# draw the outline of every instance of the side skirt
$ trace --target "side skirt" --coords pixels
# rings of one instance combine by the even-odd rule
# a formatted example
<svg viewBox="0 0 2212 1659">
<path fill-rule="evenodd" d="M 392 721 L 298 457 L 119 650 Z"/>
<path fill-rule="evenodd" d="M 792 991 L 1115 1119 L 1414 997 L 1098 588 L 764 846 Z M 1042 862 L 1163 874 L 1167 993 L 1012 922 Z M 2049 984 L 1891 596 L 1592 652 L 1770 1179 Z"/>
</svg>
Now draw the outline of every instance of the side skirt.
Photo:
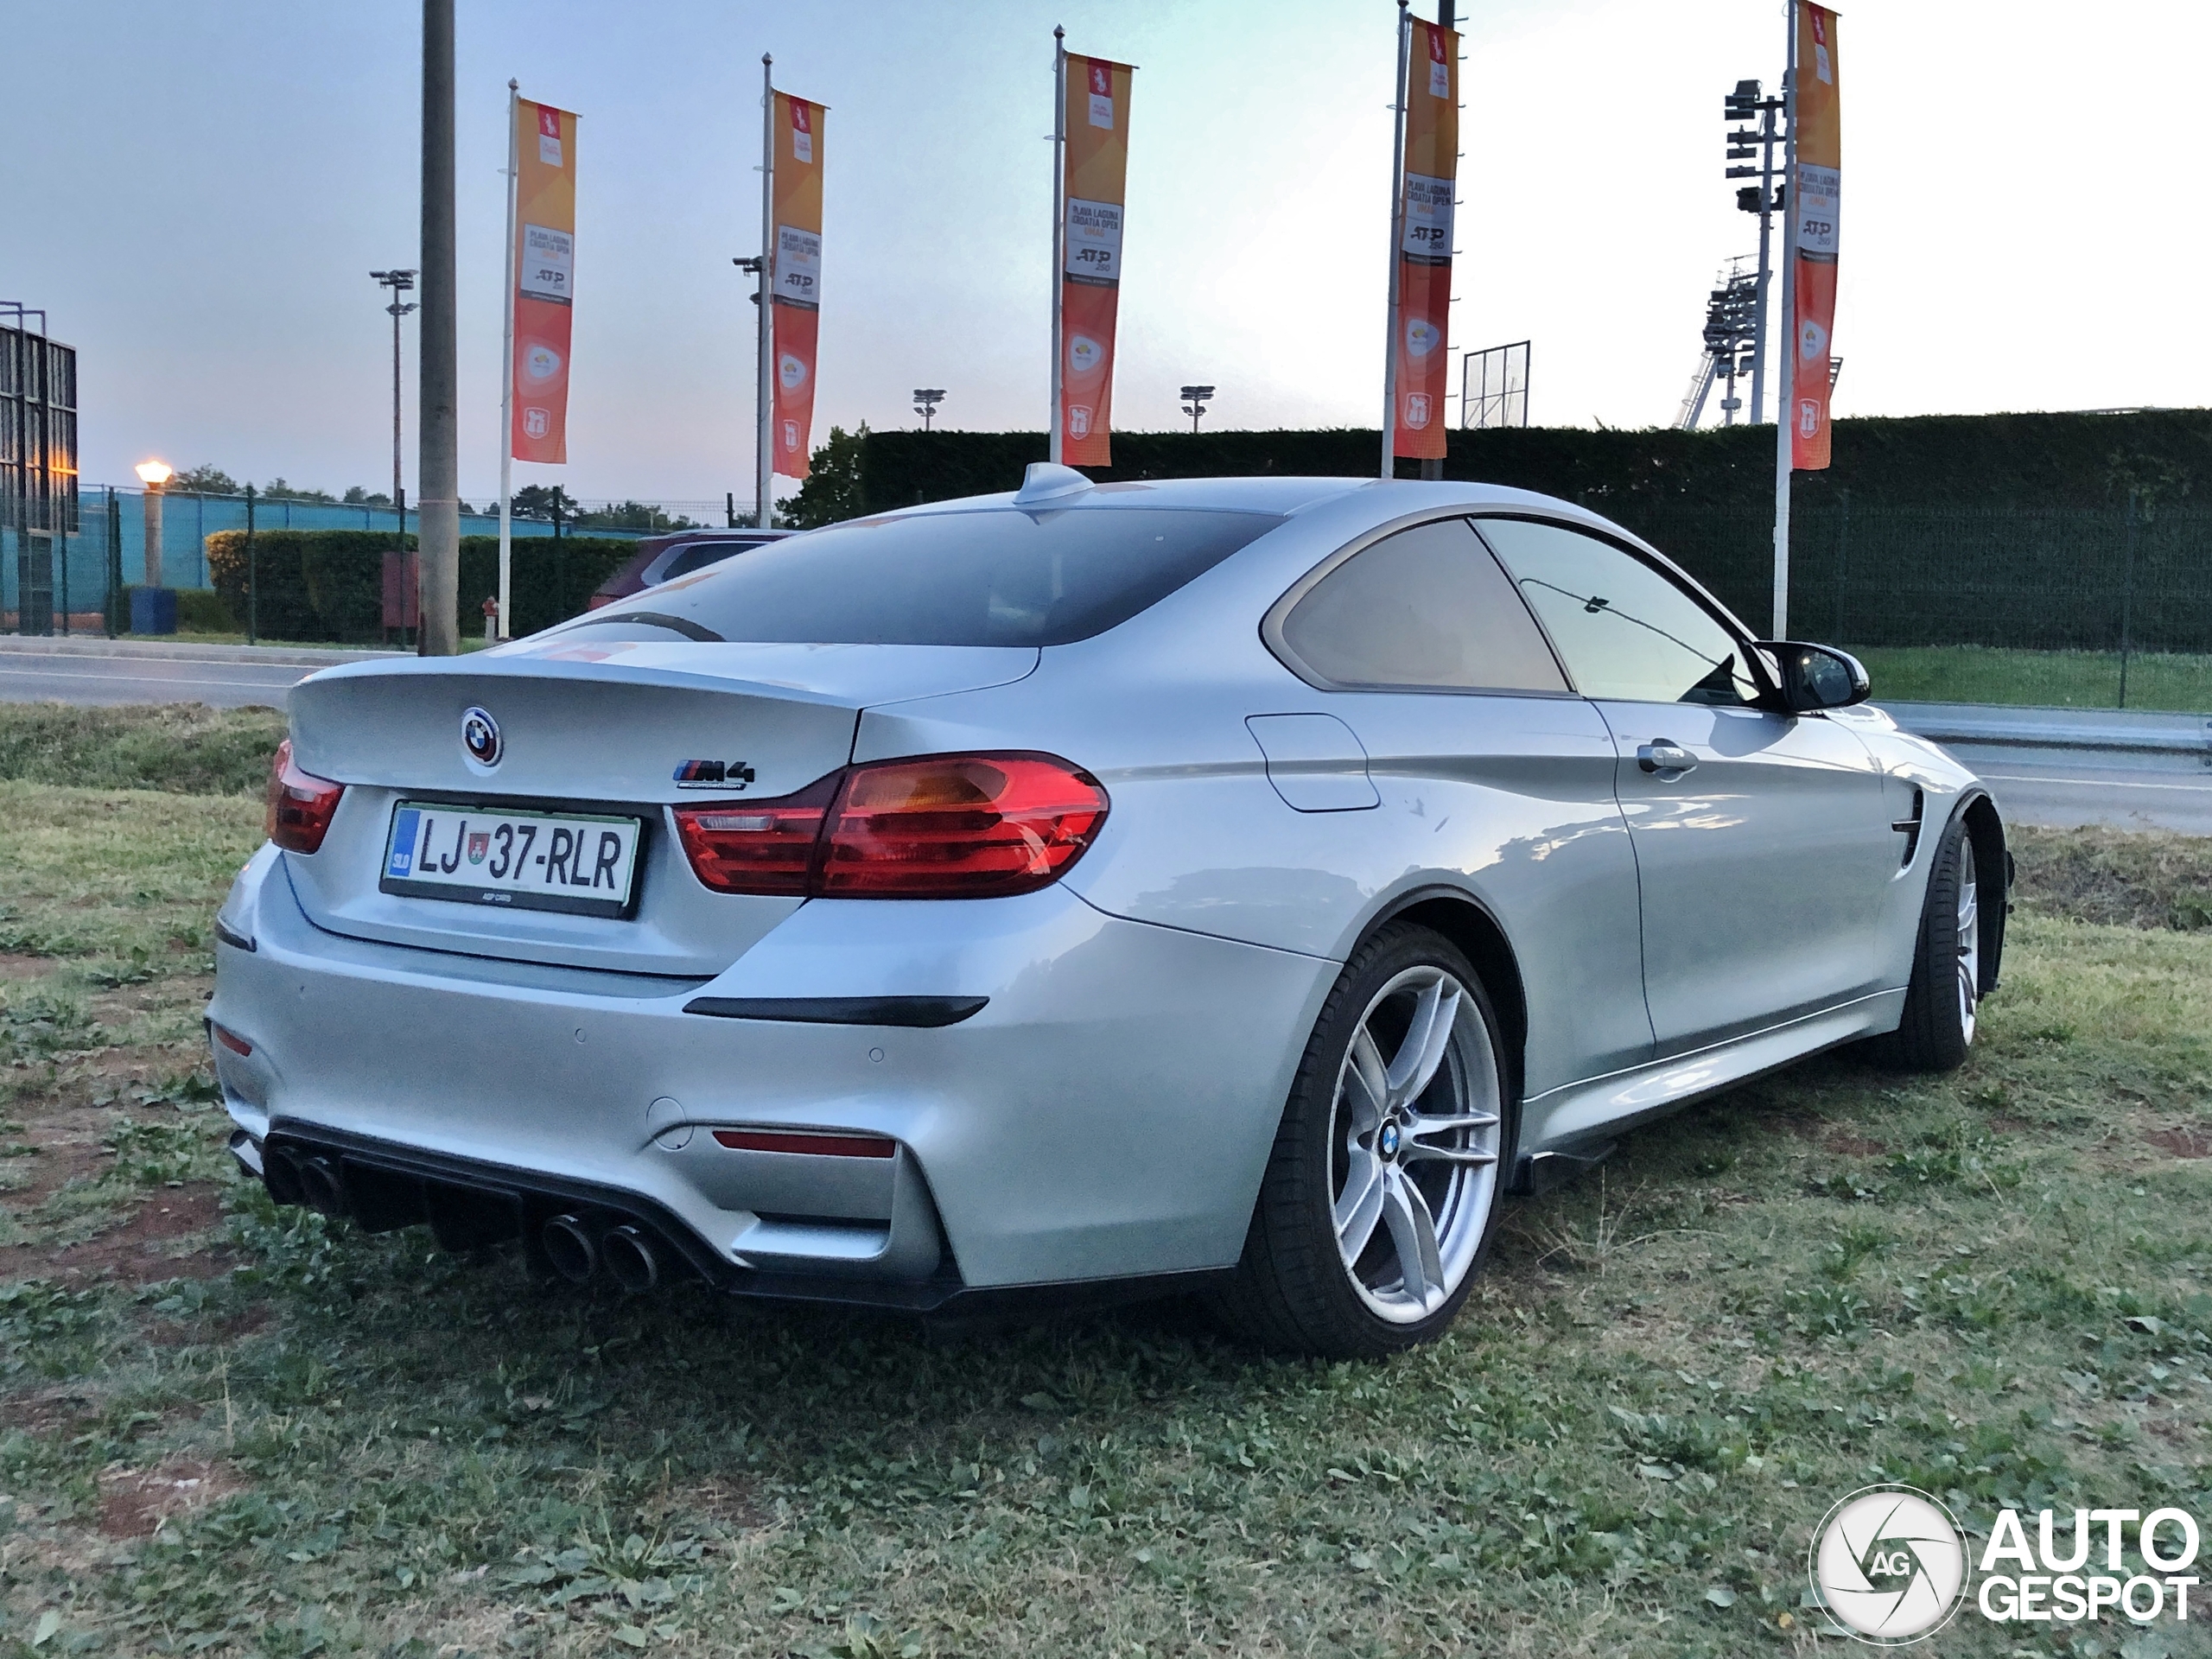
<svg viewBox="0 0 2212 1659">
<path fill-rule="evenodd" d="M 1872 995 L 1712 1046 L 1551 1090 L 1523 1103 L 1524 1147 L 1529 1155 L 1567 1150 L 1597 1137 L 1607 1138 L 1831 1047 L 1897 1028 L 1906 994 L 1902 988 Z"/>
</svg>

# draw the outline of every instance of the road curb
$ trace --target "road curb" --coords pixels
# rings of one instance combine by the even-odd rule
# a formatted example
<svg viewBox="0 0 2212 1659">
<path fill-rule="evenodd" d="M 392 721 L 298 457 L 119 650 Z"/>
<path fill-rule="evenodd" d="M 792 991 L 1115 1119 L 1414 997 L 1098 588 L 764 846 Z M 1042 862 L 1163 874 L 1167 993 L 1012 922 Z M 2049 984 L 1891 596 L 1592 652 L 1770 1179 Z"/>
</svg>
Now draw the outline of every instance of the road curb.
<svg viewBox="0 0 2212 1659">
<path fill-rule="evenodd" d="M 414 655 L 410 652 L 376 650 L 220 645 L 149 639 L 118 639 L 0 635 L 0 653 L 13 656 L 89 658 L 252 664 L 282 666 L 321 667 L 356 662 L 391 660 Z"/>
</svg>

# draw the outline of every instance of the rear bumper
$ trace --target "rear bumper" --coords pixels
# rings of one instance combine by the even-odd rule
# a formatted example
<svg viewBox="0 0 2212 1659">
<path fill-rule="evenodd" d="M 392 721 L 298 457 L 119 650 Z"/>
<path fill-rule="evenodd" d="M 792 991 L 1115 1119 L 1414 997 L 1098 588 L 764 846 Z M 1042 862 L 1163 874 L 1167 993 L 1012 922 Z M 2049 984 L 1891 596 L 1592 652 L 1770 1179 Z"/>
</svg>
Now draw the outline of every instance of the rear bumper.
<svg viewBox="0 0 2212 1659">
<path fill-rule="evenodd" d="M 1206 1271 L 1236 1261 L 1290 1078 L 1334 963 L 1104 916 L 1058 887 L 1012 899 L 957 902 L 817 901 L 802 906 L 713 981 L 654 979 L 462 957 L 332 935 L 307 921 L 281 861 L 264 852 L 248 865 L 223 912 L 224 941 L 210 1019 L 253 1046 L 248 1056 L 216 1045 L 216 1065 L 232 1116 L 255 1141 L 351 1160 L 376 1176 L 514 1196 L 525 1208 L 561 1202 L 644 1219 L 696 1270 L 728 1288 L 929 1306 L 957 1290 Z M 918 998 L 984 1004 L 950 1025 L 855 1024 L 693 1014 L 686 1005 L 754 1011 L 791 998 L 872 1017 Z M 733 1125 L 888 1136 L 893 1156 L 861 1158 L 729 1148 L 712 1132 Z"/>
</svg>

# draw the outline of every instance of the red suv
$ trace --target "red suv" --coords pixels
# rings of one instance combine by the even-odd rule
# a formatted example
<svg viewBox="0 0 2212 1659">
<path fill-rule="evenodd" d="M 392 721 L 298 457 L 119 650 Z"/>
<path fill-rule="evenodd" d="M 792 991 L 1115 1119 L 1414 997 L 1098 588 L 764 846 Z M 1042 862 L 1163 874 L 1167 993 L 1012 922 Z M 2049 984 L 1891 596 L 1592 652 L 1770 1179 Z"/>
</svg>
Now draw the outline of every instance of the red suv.
<svg viewBox="0 0 2212 1659">
<path fill-rule="evenodd" d="M 786 529 L 690 530 L 639 540 L 635 555 L 609 575 L 588 598 L 587 608 L 597 608 L 647 588 L 689 574 L 751 548 L 796 533 Z"/>
</svg>

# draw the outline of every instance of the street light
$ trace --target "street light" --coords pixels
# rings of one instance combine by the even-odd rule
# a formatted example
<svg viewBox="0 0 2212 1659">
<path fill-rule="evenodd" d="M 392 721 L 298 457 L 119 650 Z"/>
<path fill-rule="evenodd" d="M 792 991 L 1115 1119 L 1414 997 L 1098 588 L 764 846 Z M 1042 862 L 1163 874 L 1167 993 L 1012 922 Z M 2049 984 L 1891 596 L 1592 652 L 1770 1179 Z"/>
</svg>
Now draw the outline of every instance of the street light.
<svg viewBox="0 0 2212 1659">
<path fill-rule="evenodd" d="M 1200 417 L 1204 411 L 1206 402 L 1215 397 L 1216 388 L 1211 385 L 1185 385 L 1180 388 L 1179 396 L 1185 400 L 1182 406 L 1183 411 L 1192 416 L 1193 435 L 1198 434 Z"/>
<path fill-rule="evenodd" d="M 925 432 L 929 432 L 935 409 L 945 395 L 944 389 L 914 389 L 913 396 L 915 411 L 923 416 Z"/>
<path fill-rule="evenodd" d="M 391 290 L 391 303 L 385 308 L 393 319 L 393 483 L 392 499 L 404 539 L 405 518 L 402 480 L 402 369 L 401 318 L 418 308 L 413 302 L 403 303 L 400 296 L 415 288 L 416 270 L 392 270 L 369 273 L 379 285 Z"/>
<path fill-rule="evenodd" d="M 143 586 L 153 590 L 162 588 L 163 486 L 175 475 L 172 467 L 156 458 L 137 464 L 134 470 L 145 486 L 142 501 L 144 527 L 143 554 Z M 149 626 L 146 632 L 157 631 Z M 134 624 L 133 632 L 140 632 Z"/>
</svg>

